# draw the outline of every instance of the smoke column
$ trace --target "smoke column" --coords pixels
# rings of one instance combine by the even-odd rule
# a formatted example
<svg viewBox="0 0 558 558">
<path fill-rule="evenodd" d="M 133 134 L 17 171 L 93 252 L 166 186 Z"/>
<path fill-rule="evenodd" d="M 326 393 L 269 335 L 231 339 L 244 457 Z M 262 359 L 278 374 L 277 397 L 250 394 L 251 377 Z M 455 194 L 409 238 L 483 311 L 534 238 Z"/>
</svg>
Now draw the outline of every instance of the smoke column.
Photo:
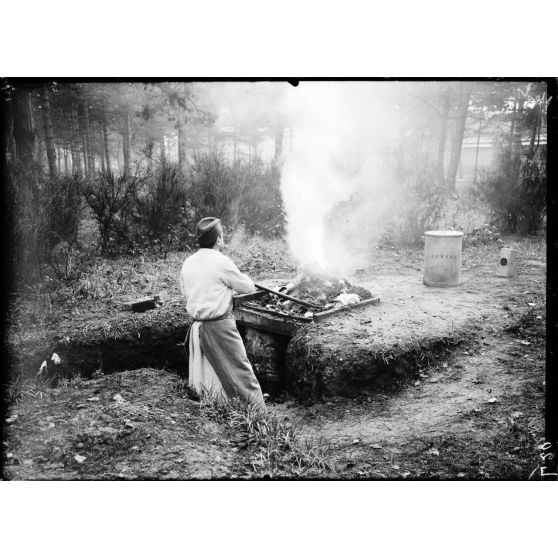
<svg viewBox="0 0 558 558">
<path fill-rule="evenodd" d="M 315 271 L 324 271 L 336 274 L 345 271 L 350 264 L 348 255 L 351 247 L 343 237 L 343 226 L 336 230 L 328 230 L 328 220 L 340 203 L 346 201 L 357 192 L 365 192 L 367 201 L 373 199 L 373 194 L 381 195 L 380 159 L 382 151 L 396 135 L 394 113 L 395 83 L 337 82 L 301 82 L 298 87 L 285 91 L 285 112 L 291 125 L 293 136 L 292 152 L 287 148 L 284 157 L 281 176 L 281 190 L 287 215 L 287 240 L 297 264 Z M 355 222 L 374 216 L 374 206 L 365 208 L 360 208 L 346 224 L 358 237 L 358 227 Z"/>
</svg>

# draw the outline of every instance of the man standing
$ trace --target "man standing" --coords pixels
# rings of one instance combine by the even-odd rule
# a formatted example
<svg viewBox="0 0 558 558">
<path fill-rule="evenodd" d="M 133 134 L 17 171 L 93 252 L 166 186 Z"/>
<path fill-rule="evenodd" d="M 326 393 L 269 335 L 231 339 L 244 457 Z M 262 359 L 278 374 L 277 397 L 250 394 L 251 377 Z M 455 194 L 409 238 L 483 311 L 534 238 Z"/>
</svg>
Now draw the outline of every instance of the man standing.
<svg viewBox="0 0 558 558">
<path fill-rule="evenodd" d="M 188 334 L 189 352 L 189 383 L 199 391 L 205 391 L 215 396 L 221 396 L 225 398 L 239 397 L 247 403 L 266 409 L 261 389 L 249 361 L 232 312 L 232 299 L 234 290 L 241 295 L 252 292 L 255 288 L 253 281 L 247 276 L 241 273 L 231 259 L 221 253 L 224 248 L 222 228 L 220 220 L 212 217 L 205 217 L 197 224 L 196 232 L 199 250 L 184 261 L 180 276 L 181 291 L 186 300 L 186 307 L 188 314 L 195 319 Z"/>
</svg>

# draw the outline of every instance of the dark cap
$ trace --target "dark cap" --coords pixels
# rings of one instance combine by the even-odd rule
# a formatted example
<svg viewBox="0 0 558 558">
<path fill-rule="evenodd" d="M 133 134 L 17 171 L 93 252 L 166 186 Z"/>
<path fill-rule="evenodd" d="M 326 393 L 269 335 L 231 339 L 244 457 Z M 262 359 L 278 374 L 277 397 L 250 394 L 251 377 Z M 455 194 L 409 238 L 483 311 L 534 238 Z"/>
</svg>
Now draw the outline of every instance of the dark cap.
<svg viewBox="0 0 558 558">
<path fill-rule="evenodd" d="M 222 233 L 221 221 L 217 218 L 211 217 L 206 217 L 199 221 L 196 227 L 197 242 L 202 247 L 212 247 Z"/>
</svg>

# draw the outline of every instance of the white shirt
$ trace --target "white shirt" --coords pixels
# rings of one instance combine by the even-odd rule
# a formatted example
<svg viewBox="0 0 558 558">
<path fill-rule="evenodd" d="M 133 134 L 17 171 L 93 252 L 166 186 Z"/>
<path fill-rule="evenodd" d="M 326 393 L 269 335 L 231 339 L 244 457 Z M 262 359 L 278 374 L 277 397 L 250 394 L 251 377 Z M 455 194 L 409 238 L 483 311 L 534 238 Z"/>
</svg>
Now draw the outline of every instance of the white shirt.
<svg viewBox="0 0 558 558">
<path fill-rule="evenodd" d="M 180 276 L 180 283 L 181 291 L 186 300 L 186 308 L 189 315 L 197 320 L 213 319 L 225 314 L 230 308 L 234 291 L 240 294 L 247 294 L 256 289 L 252 280 L 246 275 L 241 273 L 231 259 L 215 249 L 200 248 L 196 253 L 186 259 L 183 264 Z"/>
</svg>

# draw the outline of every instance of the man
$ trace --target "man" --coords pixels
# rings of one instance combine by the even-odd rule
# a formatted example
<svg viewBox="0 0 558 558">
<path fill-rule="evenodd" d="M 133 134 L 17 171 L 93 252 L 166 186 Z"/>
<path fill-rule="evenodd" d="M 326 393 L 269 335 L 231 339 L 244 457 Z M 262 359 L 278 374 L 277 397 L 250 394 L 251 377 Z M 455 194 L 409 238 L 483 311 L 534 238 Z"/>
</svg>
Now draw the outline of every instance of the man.
<svg viewBox="0 0 558 558">
<path fill-rule="evenodd" d="M 197 224 L 196 231 L 199 250 L 184 261 L 180 276 L 181 291 L 186 300 L 186 307 L 188 314 L 195 319 L 188 334 L 189 352 L 189 383 L 199 391 L 226 398 L 239 397 L 245 402 L 266 409 L 261 389 L 249 361 L 232 312 L 232 302 L 233 292 L 244 294 L 252 292 L 255 288 L 253 281 L 247 276 L 241 273 L 231 259 L 221 253 L 225 247 L 220 219 L 205 217 Z"/>
</svg>

